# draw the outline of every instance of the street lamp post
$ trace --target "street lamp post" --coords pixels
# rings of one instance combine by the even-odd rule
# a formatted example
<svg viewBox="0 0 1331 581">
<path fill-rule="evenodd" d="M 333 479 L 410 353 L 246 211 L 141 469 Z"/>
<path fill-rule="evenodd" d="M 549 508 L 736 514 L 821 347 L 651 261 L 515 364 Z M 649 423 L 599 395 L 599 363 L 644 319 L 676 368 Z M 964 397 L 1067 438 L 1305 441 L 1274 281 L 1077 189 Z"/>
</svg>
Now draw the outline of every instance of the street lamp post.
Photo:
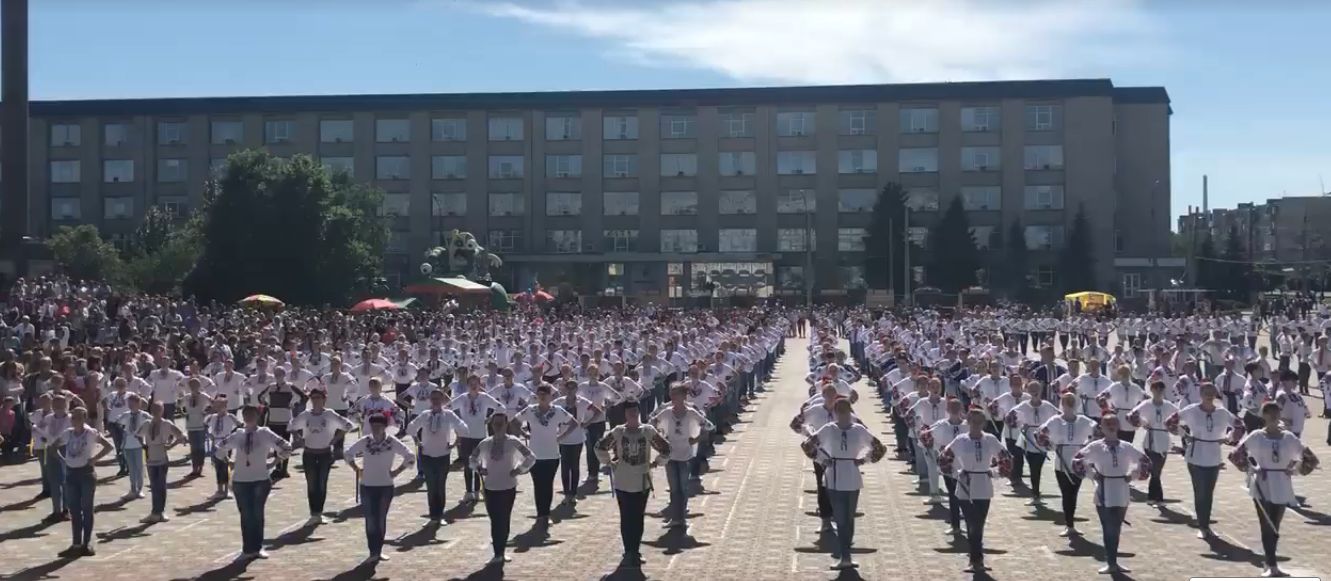
<svg viewBox="0 0 1331 581">
<path fill-rule="evenodd" d="M 806 306 L 812 306 L 814 268 L 813 249 L 813 213 L 810 207 L 809 198 L 810 190 L 801 190 L 801 197 L 805 218 L 804 241 L 805 259 L 805 292 Z"/>
<path fill-rule="evenodd" d="M 909 224 L 910 208 L 909 204 L 903 204 L 903 230 L 902 234 L 903 240 L 903 287 L 904 291 L 903 302 L 910 307 L 913 303 L 911 292 L 912 274 L 910 259 L 910 250 L 911 242 L 909 233 L 910 231 Z"/>
</svg>

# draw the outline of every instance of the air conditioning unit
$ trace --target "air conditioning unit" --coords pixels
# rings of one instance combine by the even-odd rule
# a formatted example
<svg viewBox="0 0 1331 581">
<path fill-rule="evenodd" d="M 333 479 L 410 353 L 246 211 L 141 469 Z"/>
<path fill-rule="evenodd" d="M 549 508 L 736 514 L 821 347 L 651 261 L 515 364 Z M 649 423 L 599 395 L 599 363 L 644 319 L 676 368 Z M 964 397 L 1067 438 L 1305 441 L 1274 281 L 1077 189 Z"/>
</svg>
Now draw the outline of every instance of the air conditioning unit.
<svg viewBox="0 0 1331 581">
<path fill-rule="evenodd" d="M 505 141 L 509 141 L 513 140 L 513 137 L 510 135 L 505 135 L 504 138 Z"/>
<path fill-rule="evenodd" d="M 1043 167 L 1043 169 L 1047 170 L 1051 169 L 1051 164 L 1044 164 Z"/>
<path fill-rule="evenodd" d="M 566 140 L 570 140 L 571 138 L 570 134 L 568 133 L 564 133 L 562 139 Z"/>
<path fill-rule="evenodd" d="M 734 175 L 739 176 L 743 176 L 745 172 L 741 169 L 736 169 Z"/>
<path fill-rule="evenodd" d="M 565 209 L 561 209 L 563 210 L 560 210 L 561 215 L 567 216 L 571 214 L 570 213 L 569 210 Z"/>
<path fill-rule="evenodd" d="M 682 170 L 677 172 L 677 177 L 683 177 L 687 174 Z"/>
<path fill-rule="evenodd" d="M 114 182 L 118 183 L 120 180 L 120 179 L 117 175 L 116 177 L 112 177 L 112 182 Z"/>
<path fill-rule="evenodd" d="M 627 216 L 628 214 L 627 210 L 621 210 L 619 213 L 620 216 Z"/>
<path fill-rule="evenodd" d="M 798 169 L 794 169 L 793 172 L 795 174 L 804 174 L 804 170 L 801 168 L 796 168 Z"/>
</svg>

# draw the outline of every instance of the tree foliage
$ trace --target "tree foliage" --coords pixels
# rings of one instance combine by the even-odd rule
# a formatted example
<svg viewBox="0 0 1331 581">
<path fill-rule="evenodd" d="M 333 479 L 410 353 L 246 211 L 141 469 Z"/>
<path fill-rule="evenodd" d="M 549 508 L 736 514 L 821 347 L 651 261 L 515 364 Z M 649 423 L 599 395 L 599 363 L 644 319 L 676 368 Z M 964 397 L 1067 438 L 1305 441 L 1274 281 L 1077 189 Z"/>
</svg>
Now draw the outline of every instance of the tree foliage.
<svg viewBox="0 0 1331 581">
<path fill-rule="evenodd" d="M 998 276 L 999 285 L 1009 299 L 1023 301 L 1030 296 L 1030 286 L 1028 280 L 1029 260 L 1024 228 L 1019 218 L 1011 223 L 1004 241 L 1003 262 L 995 271 Z"/>
<path fill-rule="evenodd" d="M 208 185 L 198 216 L 203 249 L 201 259 L 185 281 L 186 291 L 202 299 L 230 303 L 252 293 L 268 293 L 292 304 L 344 303 L 354 297 L 364 282 L 379 278 L 383 253 L 389 235 L 386 221 L 377 214 L 384 198 L 382 191 L 353 182 L 344 174 L 331 177 L 310 156 L 298 155 L 286 161 L 262 151 L 245 151 L 231 155 L 222 174 Z"/>
<path fill-rule="evenodd" d="M 46 241 L 56 262 L 64 273 L 75 279 L 92 280 L 115 281 L 121 277 L 124 265 L 116 248 L 110 243 L 103 239 L 95 226 L 88 224 L 69 227 L 62 227 Z"/>
<path fill-rule="evenodd" d="M 898 295 L 904 294 L 905 282 L 903 275 L 905 228 L 905 193 L 899 183 L 887 183 L 880 192 L 875 204 L 865 240 L 865 277 L 869 287 L 875 289 L 887 289 L 891 283 L 893 294 Z"/>
<path fill-rule="evenodd" d="M 1225 248 L 1221 257 L 1224 261 L 1218 264 L 1220 291 L 1233 300 L 1247 300 L 1252 272 L 1252 267 L 1238 231 L 1237 225 L 1231 224 L 1226 236 Z"/>
<path fill-rule="evenodd" d="M 1206 231 L 1198 247 L 1194 260 L 1197 269 L 1195 284 L 1200 288 L 1216 290 L 1221 287 L 1220 277 L 1218 276 L 1221 264 L 1215 260 L 1218 256 L 1212 236 Z"/>
<path fill-rule="evenodd" d="M 1058 270 L 1064 292 L 1076 292 L 1090 290 L 1099 290 L 1095 274 L 1095 262 L 1093 244 L 1090 226 L 1085 214 L 1083 204 L 1075 215 L 1067 243 L 1060 253 Z"/>
<path fill-rule="evenodd" d="M 954 197 L 941 218 L 929 233 L 928 247 L 930 254 L 929 265 L 927 271 L 928 283 L 947 293 L 956 293 L 976 284 L 976 272 L 980 267 L 980 257 L 967 216 L 962 205 L 960 197 Z"/>
</svg>

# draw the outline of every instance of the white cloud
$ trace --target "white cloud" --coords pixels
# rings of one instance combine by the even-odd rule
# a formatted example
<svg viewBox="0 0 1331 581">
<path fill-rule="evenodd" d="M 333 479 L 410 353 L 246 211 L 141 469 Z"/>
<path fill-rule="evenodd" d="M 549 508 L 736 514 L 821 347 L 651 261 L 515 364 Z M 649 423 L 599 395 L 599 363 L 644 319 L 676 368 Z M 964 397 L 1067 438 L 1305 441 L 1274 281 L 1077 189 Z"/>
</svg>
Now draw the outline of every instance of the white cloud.
<svg viewBox="0 0 1331 581">
<path fill-rule="evenodd" d="M 1145 62 L 1155 42 L 1141 0 L 685 0 L 670 2 L 636 2 L 592 3 L 585 0 L 559 0 L 551 4 L 529 4 L 507 1 L 471 5 L 487 13 L 613 43 L 616 54 L 659 66 L 700 68 L 716 71 L 745 82 L 833 83 L 926 82 L 1080 76 L 1108 76 L 1108 67 Z"/>
</svg>

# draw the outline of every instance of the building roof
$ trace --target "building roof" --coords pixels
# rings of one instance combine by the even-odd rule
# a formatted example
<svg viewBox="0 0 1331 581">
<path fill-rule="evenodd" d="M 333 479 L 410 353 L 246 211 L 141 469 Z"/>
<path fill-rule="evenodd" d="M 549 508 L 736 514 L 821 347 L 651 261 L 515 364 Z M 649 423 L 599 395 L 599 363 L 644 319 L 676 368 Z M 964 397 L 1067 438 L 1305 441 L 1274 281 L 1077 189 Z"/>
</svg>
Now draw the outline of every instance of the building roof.
<svg viewBox="0 0 1331 581">
<path fill-rule="evenodd" d="M 549 109 L 595 107 L 606 108 L 651 106 L 658 107 L 737 106 L 767 104 L 796 104 L 947 100 L 1054 99 L 1087 96 L 1106 96 L 1125 103 L 1170 103 L 1164 87 L 1114 87 L 1110 79 L 1055 80 L 820 86 L 690 89 L 485 93 L 454 93 L 214 97 L 184 98 L 33 101 L 29 109 L 34 116 L 173 115 L 243 113 L 282 113 L 320 111 L 372 110 L 377 111 L 435 109 Z"/>
</svg>

